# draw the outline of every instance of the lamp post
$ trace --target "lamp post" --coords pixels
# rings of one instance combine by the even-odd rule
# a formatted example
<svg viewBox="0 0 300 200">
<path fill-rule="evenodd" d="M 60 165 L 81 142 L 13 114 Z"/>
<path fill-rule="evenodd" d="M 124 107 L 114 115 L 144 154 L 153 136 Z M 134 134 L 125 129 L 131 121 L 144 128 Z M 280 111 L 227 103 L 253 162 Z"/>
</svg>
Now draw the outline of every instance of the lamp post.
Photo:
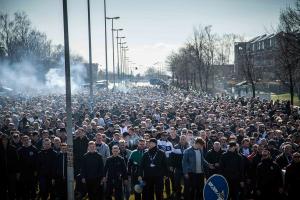
<svg viewBox="0 0 300 200">
<path fill-rule="evenodd" d="M 88 14 L 88 32 L 89 48 L 89 69 L 90 85 L 90 109 L 92 113 L 93 110 L 93 78 L 92 61 L 92 57 L 91 40 L 91 34 L 90 17 L 90 0 L 87 0 Z"/>
<path fill-rule="evenodd" d="M 128 46 L 124 47 L 122 47 L 122 56 L 123 56 L 122 60 L 123 58 L 122 63 L 122 73 L 123 79 L 125 79 L 125 75 L 126 63 L 126 51 L 128 51 Z"/>
<path fill-rule="evenodd" d="M 64 35 L 64 39 L 65 61 L 65 72 L 66 94 L 66 107 L 67 121 L 66 125 L 67 137 L 67 143 L 68 147 L 67 156 L 67 180 L 68 200 L 74 200 L 74 181 L 73 148 L 73 143 L 72 124 L 72 120 L 71 99 L 71 90 L 70 69 L 70 63 L 69 44 L 68 23 L 67 2 L 67 0 L 63 0 L 63 15 Z"/>
<path fill-rule="evenodd" d="M 119 34 L 118 36 L 120 30 L 121 31 L 124 29 L 114 29 L 112 30 L 117 32 L 117 38 L 116 36 L 117 40 L 117 73 L 118 77 L 117 75 L 118 79 L 118 83 L 120 79 L 120 74 L 119 59 L 119 40 L 118 42 L 119 38 Z"/>
<path fill-rule="evenodd" d="M 106 17 L 107 20 L 112 20 L 112 46 L 113 60 L 112 59 L 113 63 L 113 82 L 115 88 L 115 71 L 114 56 L 114 31 L 113 24 L 114 20 L 121 18 L 119 17 Z"/>
<path fill-rule="evenodd" d="M 120 70 L 121 80 L 123 80 L 122 72 L 123 68 L 123 47 L 124 49 L 123 45 L 127 43 L 125 42 L 121 42 L 121 40 L 125 38 L 126 37 L 119 37 L 120 41 L 119 45 L 120 45 Z"/>
<path fill-rule="evenodd" d="M 107 31 L 106 16 L 106 0 L 104 0 L 104 14 L 105 30 L 105 64 L 106 80 L 106 85 L 108 91 L 108 64 L 107 49 Z"/>
</svg>

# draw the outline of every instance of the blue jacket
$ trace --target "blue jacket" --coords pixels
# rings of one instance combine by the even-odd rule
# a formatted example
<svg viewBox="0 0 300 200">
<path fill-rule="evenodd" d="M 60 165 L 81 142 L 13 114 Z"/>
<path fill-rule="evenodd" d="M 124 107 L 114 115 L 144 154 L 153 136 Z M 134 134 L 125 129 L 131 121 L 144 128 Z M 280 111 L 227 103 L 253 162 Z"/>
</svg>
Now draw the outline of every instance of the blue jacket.
<svg viewBox="0 0 300 200">
<path fill-rule="evenodd" d="M 196 154 L 193 147 L 190 147 L 184 151 L 183 155 L 182 164 L 183 172 L 184 174 L 191 173 L 196 173 Z M 201 150 L 200 149 L 201 157 L 201 166 L 203 174 L 205 171 L 205 167 L 208 167 L 208 163 L 209 164 L 205 159 L 203 155 L 203 151 Z"/>
</svg>

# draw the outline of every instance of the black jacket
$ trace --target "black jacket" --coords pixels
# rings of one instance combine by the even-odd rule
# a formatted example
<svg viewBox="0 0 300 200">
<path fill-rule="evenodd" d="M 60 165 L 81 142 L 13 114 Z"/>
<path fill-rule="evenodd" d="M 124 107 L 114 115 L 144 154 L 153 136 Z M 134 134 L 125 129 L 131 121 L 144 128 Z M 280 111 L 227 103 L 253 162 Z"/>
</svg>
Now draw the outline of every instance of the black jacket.
<svg viewBox="0 0 300 200">
<path fill-rule="evenodd" d="M 243 159 L 241 155 L 235 152 L 232 152 L 228 151 L 224 153 L 223 153 L 221 157 L 220 158 L 220 171 L 223 176 L 227 179 L 240 182 L 244 180 L 244 176 L 243 178 L 244 172 Z"/>
<path fill-rule="evenodd" d="M 104 174 L 104 168 L 102 156 L 99 153 L 95 152 L 87 152 L 83 157 L 82 161 L 81 174 L 83 178 L 88 179 L 99 179 L 103 178 Z"/>
<path fill-rule="evenodd" d="M 84 155 L 87 151 L 88 146 L 88 142 L 89 142 L 87 137 L 85 136 L 82 138 L 78 137 L 75 139 L 74 140 L 74 170 L 75 174 L 78 174 L 80 172 L 80 168 L 82 165 L 82 160 Z"/>
<path fill-rule="evenodd" d="M 126 180 L 128 179 L 127 175 L 127 171 L 125 161 L 121 156 L 115 156 L 117 157 L 111 156 L 108 158 L 107 159 L 104 170 L 104 174 L 107 176 L 108 180 L 122 180 L 120 179 Z"/>
<path fill-rule="evenodd" d="M 23 146 L 18 149 L 19 161 L 21 166 L 23 166 L 20 169 L 21 176 L 25 175 L 31 175 L 35 172 L 37 171 L 38 151 L 38 149 L 32 145 L 28 147 L 25 147 Z"/>
<path fill-rule="evenodd" d="M 56 170 L 57 168 L 56 174 L 57 178 L 66 179 L 67 177 L 67 153 L 59 152 L 58 153 L 57 165 Z"/>
<path fill-rule="evenodd" d="M 162 177 L 166 175 L 168 171 L 167 162 L 166 156 L 164 152 L 160 150 L 156 147 L 155 147 L 145 152 L 142 158 L 140 170 L 139 174 L 140 176 L 149 177 L 149 176 Z M 151 162 L 151 159 L 153 159 L 153 162 Z"/>
<path fill-rule="evenodd" d="M 13 146 L 8 144 L 6 149 L 5 150 L 3 146 L 0 142 L 0 174 L 11 174 L 19 172 L 19 159 L 16 148 Z"/>
<path fill-rule="evenodd" d="M 257 171 L 256 175 L 257 185 L 256 183 L 257 189 L 259 189 L 261 191 L 271 191 L 278 192 L 279 187 L 282 187 L 283 183 L 282 178 L 281 171 L 278 165 L 270 159 L 266 159 L 262 160 L 257 167 Z"/>
<path fill-rule="evenodd" d="M 222 155 L 224 152 L 224 151 L 220 149 L 217 153 L 214 149 L 212 149 L 208 151 L 206 155 L 206 161 L 212 164 L 215 164 L 220 162 L 220 159 Z M 218 173 L 219 173 L 220 169 L 220 168 L 215 166 L 215 169 L 209 169 L 209 174 L 212 175 Z"/>
<path fill-rule="evenodd" d="M 288 166 L 290 161 L 292 160 L 292 157 L 283 153 L 279 154 L 281 155 L 278 155 L 275 161 L 278 165 L 280 168 L 281 169 L 282 169 Z"/>
<path fill-rule="evenodd" d="M 47 150 L 43 150 L 38 153 L 38 172 L 39 176 L 41 176 L 49 178 L 54 179 L 56 174 L 56 173 L 57 153 L 51 148 Z"/>
<path fill-rule="evenodd" d="M 170 154 L 170 166 L 171 166 L 178 170 L 182 171 L 182 162 L 183 154 L 184 150 L 188 148 L 188 145 L 184 146 L 183 146 L 179 144 L 175 145 L 173 150 Z"/>
<path fill-rule="evenodd" d="M 300 177 L 300 163 L 297 163 L 293 162 L 287 167 L 285 177 L 285 185 L 286 189 L 288 192 L 289 199 L 297 199 L 291 197 L 296 197 L 300 194 L 298 194 L 299 189 Z"/>
</svg>

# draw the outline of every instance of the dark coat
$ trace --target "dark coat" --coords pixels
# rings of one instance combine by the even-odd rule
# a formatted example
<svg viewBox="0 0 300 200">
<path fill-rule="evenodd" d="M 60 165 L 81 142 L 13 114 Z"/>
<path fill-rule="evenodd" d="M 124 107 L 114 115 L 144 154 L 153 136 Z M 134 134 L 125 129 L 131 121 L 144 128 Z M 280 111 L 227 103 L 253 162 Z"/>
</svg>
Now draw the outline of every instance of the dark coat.
<svg viewBox="0 0 300 200">
<path fill-rule="evenodd" d="M 257 184 L 256 184 L 258 189 L 262 192 L 266 191 L 271 192 L 278 192 L 279 187 L 282 187 L 283 183 L 281 172 L 281 171 L 278 165 L 270 159 L 266 159 L 262 160 L 257 167 L 257 171 L 256 176 Z"/>
<path fill-rule="evenodd" d="M 76 176 L 80 171 L 80 167 L 82 166 L 82 160 L 84 155 L 87 151 L 88 146 L 88 142 L 89 142 L 87 137 L 85 136 L 82 138 L 78 137 L 75 139 L 74 140 L 73 146 L 74 148 L 74 172 Z"/>
<path fill-rule="evenodd" d="M 298 196 L 299 198 L 298 190 L 299 192 L 300 174 L 300 163 L 297 163 L 293 162 L 286 168 L 285 179 L 285 186 L 288 193 L 289 200 L 290 199 L 297 199 Z"/>
<path fill-rule="evenodd" d="M 144 154 L 141 161 L 141 165 L 139 174 L 140 176 L 149 177 L 149 176 L 162 177 L 166 175 L 167 175 L 168 169 L 167 161 L 165 153 L 157 148 L 158 147 L 154 147 L 146 152 Z M 153 160 L 153 165 L 151 165 L 151 161 L 150 156 L 151 158 L 155 157 Z"/>
<path fill-rule="evenodd" d="M 43 150 L 38 153 L 38 173 L 41 178 L 41 176 L 44 177 L 54 179 L 56 175 L 56 170 L 57 164 L 56 166 L 57 160 L 57 153 L 51 148 L 47 150 Z"/>
<path fill-rule="evenodd" d="M 283 153 L 281 153 L 281 154 L 277 156 L 275 161 L 278 165 L 280 168 L 281 169 L 282 169 L 288 166 L 289 165 L 289 161 L 293 160 L 292 159 L 291 156 L 289 156 Z"/>
<path fill-rule="evenodd" d="M 127 175 L 127 171 L 125 161 L 121 156 L 115 156 L 117 157 L 111 156 L 107 159 L 104 169 L 104 174 L 107 176 L 108 180 L 108 181 L 112 179 L 115 180 L 122 180 L 120 179 L 126 180 L 128 179 Z"/>
<path fill-rule="evenodd" d="M 0 142 L 0 174 L 6 175 L 7 174 L 11 174 L 19 172 L 19 159 L 16 148 L 13 146 L 8 144 L 6 149 L 5 150 L 3 146 Z"/>
<path fill-rule="evenodd" d="M 243 159 L 241 155 L 235 152 L 234 152 L 226 151 L 228 152 L 223 153 L 221 157 L 220 158 L 220 171 L 221 173 L 226 179 L 239 182 L 244 181 L 244 168 L 243 163 L 244 165 Z"/>
<path fill-rule="evenodd" d="M 84 154 L 82 161 L 81 173 L 82 177 L 88 180 L 95 179 L 99 179 L 103 178 L 104 174 L 104 166 L 102 157 L 99 153 L 95 152 L 86 152 L 88 153 Z"/>
<path fill-rule="evenodd" d="M 22 146 L 22 147 L 18 149 L 19 161 L 21 166 L 23 166 L 20 169 L 21 176 L 27 176 L 25 175 L 32 176 L 33 173 L 37 171 L 38 163 L 38 149 L 35 147 L 31 145 L 32 146 L 26 147 Z"/>
</svg>

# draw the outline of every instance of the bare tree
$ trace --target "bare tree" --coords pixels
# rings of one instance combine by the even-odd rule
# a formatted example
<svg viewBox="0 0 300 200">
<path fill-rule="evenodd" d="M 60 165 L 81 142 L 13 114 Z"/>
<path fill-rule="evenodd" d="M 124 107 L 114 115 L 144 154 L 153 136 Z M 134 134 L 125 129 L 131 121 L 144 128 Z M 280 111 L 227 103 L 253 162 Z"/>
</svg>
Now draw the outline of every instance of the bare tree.
<svg viewBox="0 0 300 200">
<path fill-rule="evenodd" d="M 294 103 L 293 99 L 294 99 L 295 88 L 297 83 L 299 84 L 300 79 L 299 72 L 300 50 L 300 7 L 300 0 L 297 0 L 294 8 L 289 7 L 285 10 L 281 12 L 280 19 L 279 29 L 280 33 L 277 36 L 277 53 L 278 51 L 277 61 L 278 67 L 277 74 L 283 84 L 289 88 L 290 97 L 290 101 L 292 105 Z"/>
</svg>

